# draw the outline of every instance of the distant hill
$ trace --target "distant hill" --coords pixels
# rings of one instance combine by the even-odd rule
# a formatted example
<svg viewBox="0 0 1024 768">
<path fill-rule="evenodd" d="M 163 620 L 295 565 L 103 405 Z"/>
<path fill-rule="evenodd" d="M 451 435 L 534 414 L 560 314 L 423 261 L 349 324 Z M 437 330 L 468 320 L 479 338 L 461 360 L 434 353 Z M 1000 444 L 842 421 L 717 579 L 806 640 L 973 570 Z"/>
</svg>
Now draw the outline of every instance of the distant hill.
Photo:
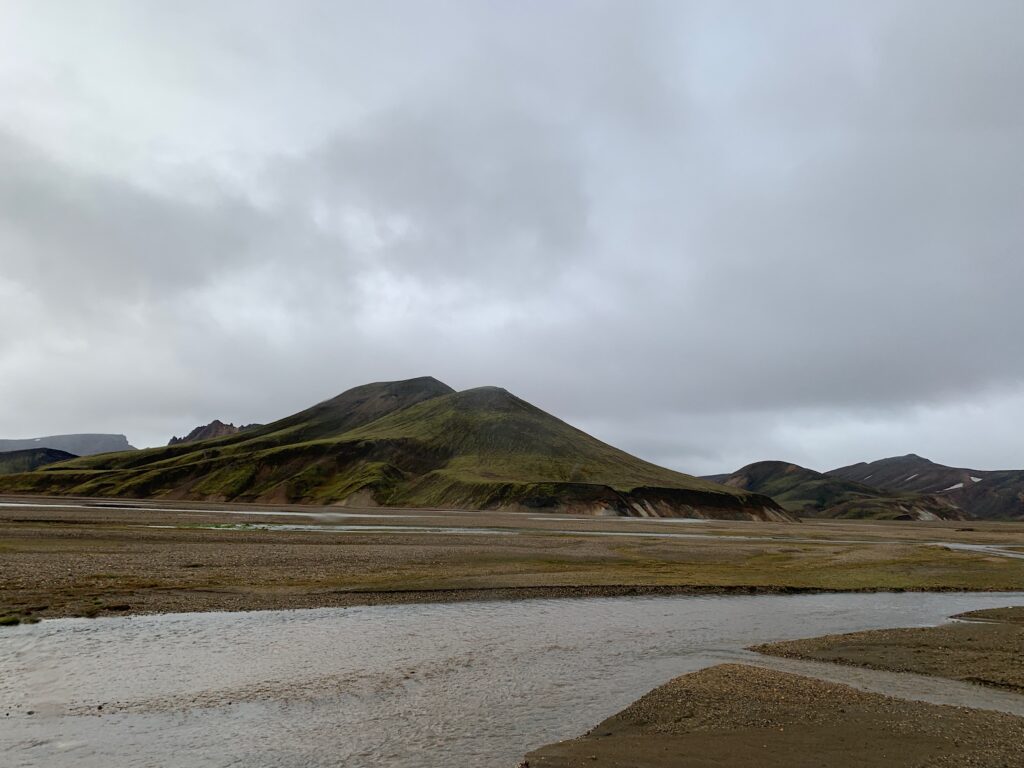
<svg viewBox="0 0 1024 768">
<path fill-rule="evenodd" d="M 1006 470 L 992 471 L 950 467 L 936 463 L 915 454 L 861 463 L 829 471 L 828 476 L 866 484 L 889 491 L 937 494 L 959 506 L 973 516 L 982 519 L 1024 519 L 1024 470 Z"/>
<path fill-rule="evenodd" d="M 972 484 L 983 479 L 984 475 L 991 473 L 967 469 L 954 468 L 938 464 L 915 454 L 909 454 L 904 456 L 887 458 L 867 463 L 863 462 L 828 471 L 828 475 L 846 480 L 870 484 L 875 487 L 893 490 L 917 492 L 938 492 L 949 490 L 958 484 Z"/>
<path fill-rule="evenodd" d="M 32 448 L 32 449 L 4 452 L 0 452 L 0 475 L 28 472 L 45 465 L 76 458 L 74 454 L 64 451 L 47 448 Z"/>
<path fill-rule="evenodd" d="M 0 452 L 6 452 L 40 448 L 48 448 L 67 452 L 79 456 L 85 456 L 103 453 L 136 450 L 128 442 L 124 435 L 116 434 L 67 434 L 27 439 L 0 439 Z"/>
<path fill-rule="evenodd" d="M 748 465 L 723 479 L 726 485 L 768 495 L 793 514 L 804 517 L 898 519 L 963 519 L 967 516 L 952 499 L 939 496 L 883 490 L 859 483 L 834 477 L 790 463 L 775 461 L 764 461 Z"/>
<path fill-rule="evenodd" d="M 15 492 L 68 493 L 85 495 L 336 504 L 557 511 L 644 516 L 690 516 L 732 519 L 792 519 L 773 500 L 757 494 L 726 487 L 653 465 L 604 443 L 499 388 L 487 387 L 458 392 L 430 377 L 364 385 L 274 423 L 224 437 L 123 454 L 73 460 L 28 473 L 0 478 L 0 490 Z"/>
<path fill-rule="evenodd" d="M 168 443 L 169 447 L 183 443 L 197 442 L 203 440 L 234 435 L 241 431 L 250 429 L 263 425 L 253 424 L 237 427 L 230 423 L 226 424 L 216 419 L 206 425 L 200 425 L 183 437 L 173 436 Z"/>
</svg>

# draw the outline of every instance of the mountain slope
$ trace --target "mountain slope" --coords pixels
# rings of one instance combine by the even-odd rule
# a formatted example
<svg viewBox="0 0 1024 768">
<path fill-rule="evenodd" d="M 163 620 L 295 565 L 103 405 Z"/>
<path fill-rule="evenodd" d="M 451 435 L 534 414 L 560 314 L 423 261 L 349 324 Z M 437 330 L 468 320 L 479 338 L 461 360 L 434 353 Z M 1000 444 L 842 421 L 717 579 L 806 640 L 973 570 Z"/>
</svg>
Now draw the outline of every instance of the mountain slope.
<svg viewBox="0 0 1024 768">
<path fill-rule="evenodd" d="M 772 500 L 661 468 L 611 447 L 497 387 L 457 392 L 433 378 L 365 385 L 274 423 L 231 436 L 135 453 L 75 460 L 0 481 L 0 490 L 96 495 L 155 496 L 198 499 L 379 505 L 555 510 L 610 514 L 790 519 Z"/>
<path fill-rule="evenodd" d="M 211 470 L 227 465 L 274 476 L 285 475 L 290 467 L 280 465 L 281 449 L 298 447 L 300 452 L 316 453 L 323 450 L 327 443 L 317 445 L 315 441 L 340 436 L 346 431 L 427 399 L 455 392 L 432 376 L 395 382 L 381 382 L 359 386 L 278 421 L 223 437 L 121 454 L 82 458 L 57 467 L 65 478 L 52 478 L 53 484 L 65 484 L 69 478 L 86 482 L 81 491 L 84 495 L 153 493 L 151 486 L 181 485 L 180 480 L 205 480 L 204 488 L 216 489 L 218 479 L 209 477 Z M 132 470 L 133 477 L 113 474 Z M 239 495 L 226 488 L 225 498 Z M 183 498 L 187 497 L 191 489 L 181 489 Z M 102 493 L 94 490 L 97 483 L 103 487 Z M 31 482 L 44 482 L 35 477 Z M 214 489 L 209 497 L 217 497 Z"/>
<path fill-rule="evenodd" d="M 877 488 L 897 491 L 920 492 L 941 492 L 961 482 L 966 483 L 971 482 L 971 476 L 980 477 L 974 470 L 952 468 L 938 464 L 915 454 L 909 454 L 905 456 L 888 458 L 868 463 L 860 463 L 828 471 L 826 474 L 840 479 L 869 484 Z"/>
<path fill-rule="evenodd" d="M 715 516 L 727 516 L 749 505 L 757 517 L 768 515 L 775 505 L 747 494 L 731 493 L 721 486 L 645 462 L 604 443 L 497 387 L 483 387 L 432 400 L 393 414 L 349 433 L 348 438 L 417 447 L 417 454 L 439 457 L 435 465 L 410 483 L 381 484 L 389 504 L 446 505 L 468 502 L 473 506 L 540 508 L 558 506 L 575 511 L 670 516 L 687 507 L 717 509 Z M 755 510 L 764 505 L 765 513 Z"/>
<path fill-rule="evenodd" d="M 28 472 L 45 465 L 77 458 L 73 453 L 47 448 L 33 448 L 24 450 L 5 452 L 0 453 L 0 475 Z"/>
<path fill-rule="evenodd" d="M 776 461 L 763 461 L 746 466 L 731 475 L 723 482 L 727 485 L 768 495 L 790 512 L 805 517 L 897 519 L 962 519 L 967 516 L 951 499 L 928 495 L 880 490 L 863 484 L 834 477 L 793 464 Z"/>
<path fill-rule="evenodd" d="M 112 434 L 67 434 L 27 439 L 0 439 L 0 452 L 47 448 L 68 452 L 76 456 L 84 456 L 112 452 L 135 450 L 128 442 L 124 435 Z"/>
<path fill-rule="evenodd" d="M 983 519 L 1024 519 L 1024 470 L 988 471 L 949 467 L 913 454 L 866 463 L 860 463 L 828 471 L 828 475 L 839 479 L 863 483 L 888 491 L 927 493 L 936 494 L 962 508 L 972 516 Z"/>
</svg>

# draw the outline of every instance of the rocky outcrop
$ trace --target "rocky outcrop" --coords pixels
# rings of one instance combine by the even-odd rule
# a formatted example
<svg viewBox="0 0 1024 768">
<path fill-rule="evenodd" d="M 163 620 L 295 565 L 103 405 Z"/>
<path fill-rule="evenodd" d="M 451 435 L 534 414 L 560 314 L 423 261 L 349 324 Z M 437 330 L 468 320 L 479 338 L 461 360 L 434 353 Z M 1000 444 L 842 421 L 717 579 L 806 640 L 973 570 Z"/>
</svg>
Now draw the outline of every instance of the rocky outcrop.
<svg viewBox="0 0 1024 768">
<path fill-rule="evenodd" d="M 260 425 L 255 424 L 236 426 L 230 423 L 226 424 L 216 419 L 206 425 L 199 426 L 183 437 L 173 436 L 168 443 L 169 446 L 234 435 L 240 432 Z"/>
</svg>

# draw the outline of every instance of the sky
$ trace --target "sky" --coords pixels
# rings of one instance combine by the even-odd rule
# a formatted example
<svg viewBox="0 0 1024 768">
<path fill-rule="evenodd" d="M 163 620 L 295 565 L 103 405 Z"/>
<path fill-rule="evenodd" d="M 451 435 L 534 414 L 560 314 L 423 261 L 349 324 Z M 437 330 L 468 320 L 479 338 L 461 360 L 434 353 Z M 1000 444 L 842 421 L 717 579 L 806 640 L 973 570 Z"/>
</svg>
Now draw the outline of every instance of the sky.
<svg viewBox="0 0 1024 768">
<path fill-rule="evenodd" d="M 751 461 L 778 458 L 820 470 L 910 452 L 981 470 L 1024 465 L 1024 2 L 925 0 L 498 1 L 124 0 L 0 0 L 0 438 L 76 432 L 123 432 L 136 447 L 158 445 L 214 418 L 239 423 L 272 421 L 361 383 L 432 375 L 458 389 L 495 384 L 633 454 L 693 474 L 731 471 Z"/>
</svg>

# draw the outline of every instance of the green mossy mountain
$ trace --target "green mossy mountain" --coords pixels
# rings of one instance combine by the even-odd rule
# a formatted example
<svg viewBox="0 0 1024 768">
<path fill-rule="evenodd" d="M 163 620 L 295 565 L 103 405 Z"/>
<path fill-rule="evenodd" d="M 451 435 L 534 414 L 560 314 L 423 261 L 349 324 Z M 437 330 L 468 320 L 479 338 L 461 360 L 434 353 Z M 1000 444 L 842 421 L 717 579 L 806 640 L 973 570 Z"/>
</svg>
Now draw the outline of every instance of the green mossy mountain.
<svg viewBox="0 0 1024 768">
<path fill-rule="evenodd" d="M 273 423 L 225 437 L 141 451 L 84 458 L 53 465 L 32 472 L 0 478 L 0 491 L 35 493 L 297 503 L 555 511 L 644 516 L 685 516 L 730 519 L 792 519 L 772 499 L 652 465 L 602 442 L 505 391 L 491 386 L 459 392 L 430 377 L 365 385 Z"/>
<path fill-rule="evenodd" d="M 770 496 L 789 512 L 801 517 L 861 519 L 894 519 L 917 520 L 940 519 L 963 519 L 970 517 L 951 498 L 934 495 L 884 490 L 860 483 L 831 476 L 790 463 L 777 461 L 763 461 L 748 465 L 729 476 L 714 476 L 726 485 Z"/>
</svg>

